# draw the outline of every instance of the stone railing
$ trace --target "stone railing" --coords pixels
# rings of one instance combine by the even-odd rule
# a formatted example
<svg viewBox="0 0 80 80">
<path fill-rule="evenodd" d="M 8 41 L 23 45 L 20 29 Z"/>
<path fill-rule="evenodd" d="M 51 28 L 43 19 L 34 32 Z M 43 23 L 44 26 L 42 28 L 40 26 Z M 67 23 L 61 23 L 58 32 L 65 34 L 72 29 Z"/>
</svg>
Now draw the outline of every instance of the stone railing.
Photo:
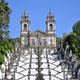
<svg viewBox="0 0 80 80">
<path fill-rule="evenodd" d="M 72 51 L 67 43 L 65 49 L 63 48 L 62 43 L 58 45 L 57 50 L 58 56 L 61 62 L 62 65 L 64 63 L 65 66 L 68 70 L 68 74 L 72 75 L 72 79 L 78 79 L 79 80 L 80 78 L 80 63 L 77 59 L 76 55 L 72 53 Z"/>
<path fill-rule="evenodd" d="M 15 50 L 11 53 L 7 53 L 9 54 L 7 59 L 6 57 L 5 59 L 5 63 L 1 65 L 0 66 L 0 80 L 14 80 L 15 78 L 14 79 L 15 75 L 16 67 L 18 65 L 18 61 L 20 56 L 19 57 L 20 53 L 20 49 L 17 47 L 15 47 Z"/>
</svg>

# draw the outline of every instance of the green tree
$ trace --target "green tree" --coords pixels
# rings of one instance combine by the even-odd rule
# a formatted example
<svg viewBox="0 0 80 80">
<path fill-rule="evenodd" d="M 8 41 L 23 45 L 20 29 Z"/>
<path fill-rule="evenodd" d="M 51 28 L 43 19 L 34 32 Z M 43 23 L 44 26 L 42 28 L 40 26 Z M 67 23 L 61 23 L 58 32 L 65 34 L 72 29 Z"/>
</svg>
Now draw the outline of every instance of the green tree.
<svg viewBox="0 0 80 80">
<path fill-rule="evenodd" d="M 77 21 L 73 26 L 73 32 L 76 33 L 77 37 L 76 36 L 77 43 L 78 41 L 77 47 L 80 48 L 80 21 Z"/>
<path fill-rule="evenodd" d="M 70 50 L 71 49 L 73 53 L 77 53 L 78 51 L 78 44 L 77 37 L 76 33 L 73 33 L 73 32 L 69 34 L 65 37 L 64 42 L 66 43 L 67 41 L 70 46 Z"/>
<path fill-rule="evenodd" d="M 4 58 L 1 54 L 0 52 L 0 65 L 4 63 Z"/>
<path fill-rule="evenodd" d="M 11 11 L 8 5 L 9 4 L 4 1 L 6 0 L 1 0 L 0 5 L 0 40 L 1 38 L 5 38 L 9 37 L 9 27 L 10 15 Z"/>
<path fill-rule="evenodd" d="M 80 35 L 80 21 L 78 21 L 74 24 L 73 28 L 73 32 L 77 34 L 78 35 Z"/>
<path fill-rule="evenodd" d="M 62 40 L 62 38 L 58 37 L 56 39 L 57 44 L 58 42 L 59 44 Z"/>
<path fill-rule="evenodd" d="M 5 56 L 7 58 L 8 57 L 8 53 L 12 52 L 13 48 L 12 42 L 8 42 L 10 41 L 7 39 L 9 36 L 9 29 L 10 15 L 11 11 L 8 5 L 9 4 L 4 1 L 6 0 L 0 0 L 0 64 L 3 64 L 5 61 Z"/>
<path fill-rule="evenodd" d="M 67 35 L 64 40 L 65 44 L 67 41 L 70 46 L 70 48 L 72 51 L 72 52 L 78 57 L 76 58 L 80 60 L 80 21 L 77 21 L 73 26 L 73 32 Z"/>
</svg>

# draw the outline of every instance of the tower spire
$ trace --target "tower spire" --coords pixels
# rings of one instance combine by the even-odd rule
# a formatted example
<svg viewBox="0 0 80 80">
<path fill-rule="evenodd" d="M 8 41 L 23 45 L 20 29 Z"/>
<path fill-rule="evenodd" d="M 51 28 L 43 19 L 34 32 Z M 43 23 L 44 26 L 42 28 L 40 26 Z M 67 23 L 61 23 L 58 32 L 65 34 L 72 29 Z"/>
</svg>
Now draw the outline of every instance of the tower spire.
<svg viewBox="0 0 80 80">
<path fill-rule="evenodd" d="M 28 47 L 29 45 L 29 39 L 30 27 L 30 22 L 31 24 L 29 16 L 27 11 L 25 9 L 24 13 L 21 18 L 21 45 L 24 47 Z"/>
<path fill-rule="evenodd" d="M 46 28 L 47 26 L 46 32 L 49 34 L 55 34 L 55 24 L 56 20 L 55 22 L 55 17 L 52 13 L 50 8 L 46 21 Z"/>
</svg>

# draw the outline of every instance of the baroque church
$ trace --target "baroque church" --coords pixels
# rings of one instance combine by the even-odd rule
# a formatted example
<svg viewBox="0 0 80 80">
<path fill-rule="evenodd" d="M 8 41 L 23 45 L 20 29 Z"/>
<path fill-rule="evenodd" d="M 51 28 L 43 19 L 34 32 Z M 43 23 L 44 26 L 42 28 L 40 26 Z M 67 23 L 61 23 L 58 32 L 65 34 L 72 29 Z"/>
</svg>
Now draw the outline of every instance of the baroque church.
<svg viewBox="0 0 80 80">
<path fill-rule="evenodd" d="M 30 25 L 31 23 L 30 18 L 27 12 L 23 12 L 25 13 L 21 16 L 21 32 L 20 36 L 21 40 L 21 45 L 24 49 L 24 47 L 29 47 L 29 46 L 31 47 L 35 47 L 40 46 L 45 48 L 46 47 L 51 48 L 55 48 L 56 46 L 56 23 L 55 16 L 53 15 L 51 11 L 50 10 L 46 18 L 46 31 L 45 32 L 38 30 L 37 30 L 33 32 L 30 31 Z"/>
</svg>

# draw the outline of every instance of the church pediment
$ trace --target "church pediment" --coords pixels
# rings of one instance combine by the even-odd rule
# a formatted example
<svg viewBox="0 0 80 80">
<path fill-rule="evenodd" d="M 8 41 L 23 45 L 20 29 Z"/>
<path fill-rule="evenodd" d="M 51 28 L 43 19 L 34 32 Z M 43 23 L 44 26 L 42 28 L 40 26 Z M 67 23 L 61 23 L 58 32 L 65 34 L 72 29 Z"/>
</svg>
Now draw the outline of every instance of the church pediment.
<svg viewBox="0 0 80 80">
<path fill-rule="evenodd" d="M 31 36 L 48 36 L 47 33 L 43 32 L 39 30 L 35 30 L 37 31 L 31 33 Z"/>
</svg>

